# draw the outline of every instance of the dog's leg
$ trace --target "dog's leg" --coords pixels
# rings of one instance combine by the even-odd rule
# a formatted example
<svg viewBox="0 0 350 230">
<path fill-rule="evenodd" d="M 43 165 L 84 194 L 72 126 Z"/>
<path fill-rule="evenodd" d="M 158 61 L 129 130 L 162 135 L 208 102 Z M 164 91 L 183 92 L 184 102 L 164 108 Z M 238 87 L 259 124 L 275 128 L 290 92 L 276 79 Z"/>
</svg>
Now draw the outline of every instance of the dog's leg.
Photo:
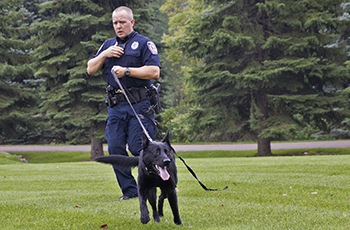
<svg viewBox="0 0 350 230">
<path fill-rule="evenodd" d="M 174 223 L 178 225 L 181 225 L 182 223 L 179 214 L 177 198 L 177 194 L 175 189 L 170 192 L 169 191 L 168 197 L 169 203 L 173 213 L 174 219 Z"/>
<path fill-rule="evenodd" d="M 164 202 L 164 201 L 167 197 L 165 192 L 163 191 L 161 191 L 161 193 L 159 197 L 158 204 L 158 210 L 159 216 L 164 216 L 163 210 Z"/>
<path fill-rule="evenodd" d="M 160 222 L 160 220 L 156 205 L 156 186 L 155 188 L 150 190 L 149 193 L 150 191 L 149 197 L 149 201 L 153 211 L 153 217 L 156 222 Z"/>
<path fill-rule="evenodd" d="M 141 218 L 140 218 L 142 223 L 145 224 L 146 224 L 150 221 L 148 208 L 147 207 L 147 196 L 148 191 L 142 191 L 139 186 L 139 200 L 140 206 Z"/>
</svg>

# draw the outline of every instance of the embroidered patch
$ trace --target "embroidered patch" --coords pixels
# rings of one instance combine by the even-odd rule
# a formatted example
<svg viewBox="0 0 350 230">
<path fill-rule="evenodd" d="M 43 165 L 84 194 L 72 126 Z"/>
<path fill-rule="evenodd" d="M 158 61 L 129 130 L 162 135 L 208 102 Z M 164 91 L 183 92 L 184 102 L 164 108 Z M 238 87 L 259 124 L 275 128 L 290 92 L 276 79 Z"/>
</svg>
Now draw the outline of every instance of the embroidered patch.
<svg viewBox="0 0 350 230">
<path fill-rule="evenodd" d="M 131 48 L 134 50 L 138 48 L 139 47 L 139 43 L 136 41 L 132 43 Z"/>
<path fill-rule="evenodd" d="M 158 53 L 156 45 L 151 41 L 149 41 L 148 43 L 147 41 L 147 45 L 149 49 L 153 55 L 157 55 Z"/>
</svg>

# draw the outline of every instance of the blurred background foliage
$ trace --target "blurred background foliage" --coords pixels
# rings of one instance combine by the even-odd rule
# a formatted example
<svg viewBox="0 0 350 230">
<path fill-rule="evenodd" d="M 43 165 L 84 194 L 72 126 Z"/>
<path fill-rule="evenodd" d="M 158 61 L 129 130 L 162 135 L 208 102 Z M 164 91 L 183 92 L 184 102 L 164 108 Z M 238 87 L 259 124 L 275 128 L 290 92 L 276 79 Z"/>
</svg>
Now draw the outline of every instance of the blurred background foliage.
<svg viewBox="0 0 350 230">
<path fill-rule="evenodd" d="M 163 110 L 156 118 L 162 131 L 170 130 L 173 142 L 192 142 L 196 141 L 213 142 L 255 141 L 268 145 L 275 140 L 309 140 L 346 139 L 350 137 L 349 128 L 349 54 L 350 2 L 340 0 L 298 1 L 276 0 L 265 1 L 157 0 L 126 1 L 72 0 L 49 1 L 43 0 L 10 0 L 0 2 L 0 144 L 46 144 L 55 143 L 76 144 L 105 143 L 104 131 L 107 112 L 104 100 L 106 82 L 101 73 L 91 76 L 86 74 L 86 63 L 106 39 L 115 36 L 111 22 L 111 12 L 118 6 L 125 5 L 133 9 L 136 23 L 135 30 L 153 40 L 158 48 L 162 66 L 160 82 L 162 86 L 161 99 Z"/>
</svg>

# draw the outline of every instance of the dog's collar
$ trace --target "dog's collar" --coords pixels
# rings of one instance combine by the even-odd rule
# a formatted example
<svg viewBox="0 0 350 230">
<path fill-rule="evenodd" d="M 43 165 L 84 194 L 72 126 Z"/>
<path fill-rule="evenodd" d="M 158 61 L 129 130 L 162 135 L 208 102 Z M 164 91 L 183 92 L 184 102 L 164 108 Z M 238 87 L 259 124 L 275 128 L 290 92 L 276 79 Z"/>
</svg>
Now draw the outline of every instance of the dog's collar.
<svg viewBox="0 0 350 230">
<path fill-rule="evenodd" d="M 156 173 L 157 175 L 157 172 L 151 168 L 153 167 L 151 165 L 150 167 L 145 164 L 145 163 L 144 161 L 145 166 L 146 167 L 144 167 L 146 171 L 150 174 Z"/>
<path fill-rule="evenodd" d="M 153 170 L 150 170 L 145 164 L 145 167 L 144 167 L 146 171 L 150 174 L 156 173 L 156 174 L 158 173 Z M 174 187 L 177 187 L 177 183 L 175 182 L 173 177 L 171 175 L 170 177 L 172 184 L 173 182 Z"/>
<path fill-rule="evenodd" d="M 151 174 L 153 172 L 149 170 L 147 166 L 145 166 L 145 170 L 149 173 Z"/>
</svg>

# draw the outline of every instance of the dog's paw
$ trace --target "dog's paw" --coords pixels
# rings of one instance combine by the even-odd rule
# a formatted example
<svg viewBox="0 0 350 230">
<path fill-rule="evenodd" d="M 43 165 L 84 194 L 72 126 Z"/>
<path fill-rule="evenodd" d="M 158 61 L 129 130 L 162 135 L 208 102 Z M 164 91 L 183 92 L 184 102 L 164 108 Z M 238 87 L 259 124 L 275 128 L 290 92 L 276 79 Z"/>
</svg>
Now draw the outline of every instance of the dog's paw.
<svg viewBox="0 0 350 230">
<path fill-rule="evenodd" d="M 174 218 L 174 223 L 177 225 L 182 225 L 181 219 L 179 217 L 178 219 Z"/>
<path fill-rule="evenodd" d="M 163 211 L 163 207 L 158 207 L 158 213 L 160 217 L 163 217 L 164 216 Z"/>
<path fill-rule="evenodd" d="M 153 215 L 154 221 L 159 223 L 160 221 L 160 219 L 158 213 L 154 213 Z"/>
<path fill-rule="evenodd" d="M 141 223 L 143 224 L 147 224 L 150 220 L 149 216 L 141 216 Z"/>
</svg>

